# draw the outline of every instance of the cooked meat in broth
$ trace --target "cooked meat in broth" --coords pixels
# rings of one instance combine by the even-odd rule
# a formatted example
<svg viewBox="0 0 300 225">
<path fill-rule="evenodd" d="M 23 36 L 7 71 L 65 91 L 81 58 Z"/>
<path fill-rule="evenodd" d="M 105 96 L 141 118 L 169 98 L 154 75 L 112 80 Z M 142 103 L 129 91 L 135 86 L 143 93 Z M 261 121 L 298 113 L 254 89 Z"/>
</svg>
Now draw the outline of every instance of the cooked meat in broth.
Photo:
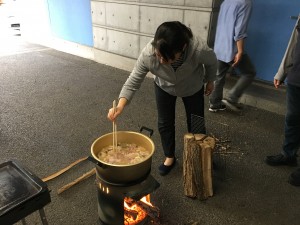
<svg viewBox="0 0 300 225">
<path fill-rule="evenodd" d="M 122 143 L 118 143 L 117 147 L 114 150 L 112 145 L 103 148 L 98 154 L 98 158 L 102 161 L 106 163 L 117 165 L 127 165 L 136 164 L 141 162 L 148 158 L 151 153 L 151 151 L 144 148 L 144 147 L 136 145 L 137 144 Z"/>
</svg>

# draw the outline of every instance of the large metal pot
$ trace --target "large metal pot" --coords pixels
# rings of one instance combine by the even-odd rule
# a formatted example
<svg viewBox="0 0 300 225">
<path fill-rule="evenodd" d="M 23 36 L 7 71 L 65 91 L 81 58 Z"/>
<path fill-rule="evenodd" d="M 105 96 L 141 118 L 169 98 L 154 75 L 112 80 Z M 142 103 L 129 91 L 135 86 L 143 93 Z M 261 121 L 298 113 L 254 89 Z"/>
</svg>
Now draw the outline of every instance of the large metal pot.
<svg viewBox="0 0 300 225">
<path fill-rule="evenodd" d="M 118 165 L 110 164 L 102 161 L 98 158 L 98 154 L 105 146 L 112 145 L 113 139 L 113 133 L 109 133 L 104 135 L 100 137 L 94 141 L 91 147 L 91 153 L 93 158 L 90 157 L 90 160 L 96 164 L 96 168 L 97 172 L 101 179 L 105 180 L 105 181 L 117 184 L 127 184 L 138 180 L 146 176 L 150 173 L 152 160 L 152 156 L 154 152 L 155 148 L 153 141 L 145 135 L 141 133 L 129 131 L 117 131 L 117 138 L 118 142 L 129 143 L 133 143 L 141 146 L 151 151 L 151 154 L 145 160 L 141 162 L 136 164 L 126 165 Z M 146 129 L 149 131 L 151 131 L 150 138 L 153 132 L 153 131 L 148 128 L 142 127 L 141 130 Z"/>
</svg>

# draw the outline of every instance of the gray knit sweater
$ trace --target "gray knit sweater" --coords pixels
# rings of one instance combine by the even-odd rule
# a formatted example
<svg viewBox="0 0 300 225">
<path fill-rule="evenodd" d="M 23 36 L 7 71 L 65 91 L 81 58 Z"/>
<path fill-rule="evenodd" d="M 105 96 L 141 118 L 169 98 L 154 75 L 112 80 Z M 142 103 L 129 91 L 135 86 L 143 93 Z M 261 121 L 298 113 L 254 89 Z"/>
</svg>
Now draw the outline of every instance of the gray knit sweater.
<svg viewBox="0 0 300 225">
<path fill-rule="evenodd" d="M 124 85 L 120 93 L 119 98 L 124 97 L 130 102 L 134 94 L 140 87 L 147 73 L 150 72 L 154 75 L 154 80 L 158 86 L 168 93 L 174 96 L 183 97 L 190 96 L 194 94 L 202 88 L 205 82 L 215 80 L 217 68 L 217 60 L 214 51 L 210 48 L 207 45 L 203 40 L 197 39 L 192 39 L 186 50 L 184 63 L 175 71 L 170 65 L 161 64 L 155 55 L 154 50 L 151 44 L 152 40 L 150 41 L 142 51 L 132 71 Z"/>
<path fill-rule="evenodd" d="M 298 20 L 293 31 L 288 45 L 280 66 L 274 78 L 278 80 L 283 81 L 287 78 L 287 83 L 296 86 L 300 87 L 300 34 L 299 36 L 300 28 L 300 19 L 298 19 Z"/>
</svg>

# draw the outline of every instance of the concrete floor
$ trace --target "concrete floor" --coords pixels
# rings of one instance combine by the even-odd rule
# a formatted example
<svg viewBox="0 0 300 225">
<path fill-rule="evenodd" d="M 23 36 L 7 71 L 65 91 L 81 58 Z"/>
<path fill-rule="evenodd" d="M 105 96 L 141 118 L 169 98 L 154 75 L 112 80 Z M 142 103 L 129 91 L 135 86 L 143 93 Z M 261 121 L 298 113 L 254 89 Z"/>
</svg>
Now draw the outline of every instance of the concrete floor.
<svg viewBox="0 0 300 225">
<path fill-rule="evenodd" d="M 147 78 L 131 103 L 118 121 L 118 130 L 138 131 L 141 125 L 154 129 L 153 140 L 157 149 L 153 155 L 152 176 L 160 183 L 160 187 L 152 194 L 152 203 L 161 210 L 161 223 L 167 225 L 183 225 L 187 224 L 212 225 L 298 225 L 300 220 L 299 206 L 300 198 L 300 189 L 287 183 L 288 176 L 295 169 L 288 167 L 275 168 L 265 165 L 263 161 L 266 155 L 280 152 L 283 136 L 284 115 L 246 104 L 242 115 L 227 111 L 217 114 L 206 112 L 206 124 L 209 132 L 227 136 L 230 140 L 231 152 L 223 155 L 215 154 L 214 157 L 219 169 L 214 170 L 213 182 L 214 186 L 214 196 L 205 201 L 193 200 L 183 195 L 182 161 L 183 137 L 186 131 L 185 118 L 182 102 L 178 98 L 177 121 L 177 150 L 178 163 L 172 172 L 166 177 L 160 177 L 157 169 L 163 158 L 158 132 L 156 126 L 156 113 L 152 80 Z M 78 159 L 90 155 L 90 146 L 96 138 L 112 131 L 112 125 L 106 118 L 107 111 L 118 94 L 129 73 L 124 71 L 38 45 L 20 42 L 20 49 L 11 54 L 3 53 L 0 57 L 1 61 L 0 72 L 0 109 L 1 113 L 0 128 L 0 136 L 1 162 L 16 159 L 41 178 L 45 177 L 67 166 Z M 57 178 L 47 182 L 51 195 L 52 202 L 45 207 L 46 216 L 50 225 L 98 225 L 96 185 L 94 177 L 89 178 L 61 194 L 57 194 L 57 190 L 95 167 L 91 162 L 85 161 Z M 41 224 L 38 213 L 33 213 L 25 219 L 29 225 Z M 260 102 L 259 97 L 255 97 L 255 102 Z"/>
</svg>

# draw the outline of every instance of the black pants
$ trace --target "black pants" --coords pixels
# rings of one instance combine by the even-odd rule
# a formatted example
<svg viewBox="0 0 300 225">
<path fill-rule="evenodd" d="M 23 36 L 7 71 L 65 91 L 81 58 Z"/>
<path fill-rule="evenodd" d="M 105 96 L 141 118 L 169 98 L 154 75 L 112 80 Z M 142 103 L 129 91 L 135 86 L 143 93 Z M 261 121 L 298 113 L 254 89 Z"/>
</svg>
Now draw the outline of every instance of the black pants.
<svg viewBox="0 0 300 225">
<path fill-rule="evenodd" d="M 165 156 L 168 157 L 175 157 L 175 114 L 176 102 L 177 96 L 173 96 L 164 91 L 154 83 L 155 89 L 156 100 L 158 115 L 158 129 L 161 137 L 161 141 Z M 182 97 L 183 102 L 185 107 L 186 115 L 187 122 L 188 132 L 191 132 L 191 119 L 192 115 L 198 116 L 200 118 L 204 119 L 204 87 L 192 96 Z"/>
<path fill-rule="evenodd" d="M 285 137 L 283 147 L 283 154 L 289 157 L 294 157 L 297 153 L 300 147 L 300 106 L 299 102 L 300 96 L 300 87 L 289 84 L 287 84 L 287 110 L 285 118 Z"/>
</svg>

